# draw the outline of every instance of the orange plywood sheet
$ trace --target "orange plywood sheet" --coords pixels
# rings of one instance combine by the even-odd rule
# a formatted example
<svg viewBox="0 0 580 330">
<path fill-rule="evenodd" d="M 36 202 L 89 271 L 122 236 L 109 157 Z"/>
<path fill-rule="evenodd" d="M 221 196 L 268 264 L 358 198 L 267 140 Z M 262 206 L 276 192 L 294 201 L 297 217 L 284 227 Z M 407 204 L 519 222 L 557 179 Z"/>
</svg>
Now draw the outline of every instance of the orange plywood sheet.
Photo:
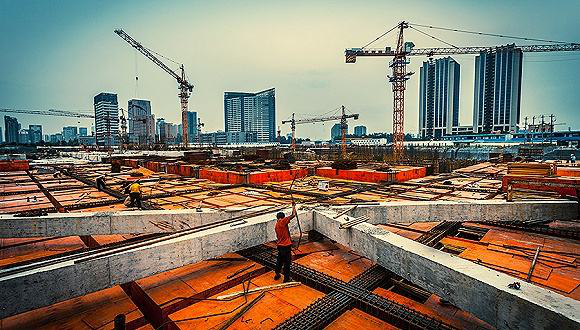
<svg viewBox="0 0 580 330">
<path fill-rule="evenodd" d="M 447 317 L 453 320 L 454 324 L 458 325 L 459 329 L 494 329 L 492 326 L 474 316 L 474 315 L 466 311 L 460 309 L 452 305 L 446 304 L 441 304 L 441 299 L 437 296 L 433 294 L 429 298 L 424 304 L 427 307 L 431 309 L 440 315 Z"/>
<path fill-rule="evenodd" d="M 65 252 L 81 249 L 86 247 L 80 239 L 79 237 L 74 236 L 72 237 L 55 238 L 48 240 L 29 243 L 30 244 L 17 245 L 6 248 L 0 249 L 0 266 L 6 266 L 20 262 L 32 260 Z M 14 239 L 8 239 L 11 245 L 15 243 Z M 7 239 L 0 239 L 0 241 L 4 241 Z"/>
<path fill-rule="evenodd" d="M 116 286 L 115 287 L 96 292 L 49 306 L 0 320 L 0 329 L 113 329 L 113 321 L 115 316 L 119 314 L 125 314 L 127 322 L 134 320 L 143 316 L 138 309 L 120 287 Z"/>
<path fill-rule="evenodd" d="M 380 329 L 388 330 L 395 330 L 399 328 L 392 325 L 364 312 L 360 310 L 355 308 L 347 311 L 342 314 L 328 326 L 323 329 L 328 330 L 351 330 L 355 329 L 374 330 L 382 330 Z"/>
<path fill-rule="evenodd" d="M 527 277 L 536 248 L 540 246 L 540 252 L 530 280 L 534 283 L 557 291 L 575 299 L 580 299 L 580 272 L 578 268 L 579 262 L 577 258 L 579 251 L 576 243 L 560 239 L 510 231 L 495 230 L 491 229 L 480 242 L 451 237 L 446 237 L 441 241 L 444 245 L 458 247 L 465 249 L 459 256 L 523 279 Z"/>
<path fill-rule="evenodd" d="M 212 260 L 204 261 L 145 278 L 137 281 L 137 284 L 142 287 L 157 304 L 162 305 L 177 297 L 188 297 L 227 281 L 227 277 L 244 268 L 254 264 L 254 266 L 246 271 L 257 270 L 260 266 L 236 254 L 228 254 L 223 256 L 227 258 L 237 258 L 242 259 L 234 261 Z"/>
<path fill-rule="evenodd" d="M 296 263 L 301 264 L 319 271 L 341 280 L 346 281 L 350 280 L 370 267 L 372 264 L 369 260 L 352 253 L 338 249 L 340 250 L 329 251 L 317 253 L 313 253 L 297 260 Z"/>
<path fill-rule="evenodd" d="M 409 239 L 416 240 L 423 234 L 415 232 L 390 226 L 388 225 L 376 225 L 379 227 L 384 229 L 388 231 L 407 238 Z"/>
<path fill-rule="evenodd" d="M 389 291 L 383 288 L 378 288 L 373 291 L 374 293 L 408 307 L 430 317 L 461 329 L 473 329 L 486 324 L 474 317 L 469 319 L 455 317 L 455 312 L 459 309 L 455 308 L 451 310 L 439 309 L 436 310 L 426 305 L 391 291 Z M 482 328 L 494 329 L 488 325 Z"/>
<path fill-rule="evenodd" d="M 323 294 L 304 285 L 267 292 L 261 300 L 231 325 L 230 329 L 270 329 L 281 323 L 298 312 L 304 307 L 318 299 Z M 199 319 L 177 323 L 180 329 L 210 329 L 222 324 L 231 318 L 235 312 L 213 317 L 203 317 L 207 315 L 232 311 L 237 307 L 244 303 L 244 298 L 240 297 L 231 301 L 202 301 L 170 315 L 171 320 L 177 321 L 182 319 L 200 317 Z M 278 283 L 273 281 L 274 272 L 269 272 L 256 278 L 252 281 L 251 288 Z M 221 293 L 219 295 L 242 291 L 242 284 Z M 260 294 L 250 294 L 248 298 L 248 302 L 256 298 Z"/>
</svg>

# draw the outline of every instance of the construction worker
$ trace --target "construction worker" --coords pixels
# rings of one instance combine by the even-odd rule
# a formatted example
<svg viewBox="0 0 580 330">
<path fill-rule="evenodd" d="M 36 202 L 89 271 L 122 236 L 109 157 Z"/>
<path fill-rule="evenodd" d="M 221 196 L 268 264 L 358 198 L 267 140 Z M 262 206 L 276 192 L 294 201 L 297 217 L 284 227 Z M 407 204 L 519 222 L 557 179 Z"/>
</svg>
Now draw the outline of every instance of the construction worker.
<svg viewBox="0 0 580 330">
<path fill-rule="evenodd" d="M 277 239 L 277 247 L 278 253 L 274 280 L 278 280 L 283 266 L 284 270 L 284 278 L 283 282 L 290 282 L 290 277 L 291 253 L 292 243 L 288 226 L 290 220 L 296 217 L 296 211 L 295 204 L 293 201 L 292 206 L 293 210 L 290 216 L 286 217 L 284 213 L 282 212 L 277 213 L 277 221 L 275 226 L 275 230 Z"/>
<path fill-rule="evenodd" d="M 142 207 L 141 202 L 141 188 L 138 180 L 129 186 L 130 205 L 131 207 L 135 206 L 139 208 L 141 208 Z"/>
<path fill-rule="evenodd" d="M 96 180 L 96 185 L 98 190 L 102 192 L 106 185 L 105 183 L 105 179 L 104 176 L 100 175 Z"/>
</svg>

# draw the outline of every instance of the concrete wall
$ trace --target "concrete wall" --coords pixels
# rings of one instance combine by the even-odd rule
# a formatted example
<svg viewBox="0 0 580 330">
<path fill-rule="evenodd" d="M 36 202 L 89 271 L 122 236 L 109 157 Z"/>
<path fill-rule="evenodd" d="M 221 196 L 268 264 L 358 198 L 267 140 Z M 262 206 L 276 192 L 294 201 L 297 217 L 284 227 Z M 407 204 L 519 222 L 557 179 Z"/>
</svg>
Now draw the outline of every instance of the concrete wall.
<svg viewBox="0 0 580 330">
<path fill-rule="evenodd" d="M 576 329 L 580 327 L 580 302 L 548 290 L 444 252 L 434 249 L 367 223 L 360 224 L 348 229 L 339 229 L 339 225 L 345 222 L 345 215 L 337 220 L 333 219 L 334 212 L 314 211 L 314 228 L 322 234 L 354 250 L 404 278 L 466 310 L 499 329 Z M 521 283 L 521 290 L 508 289 L 509 284 L 517 281 Z"/>
</svg>

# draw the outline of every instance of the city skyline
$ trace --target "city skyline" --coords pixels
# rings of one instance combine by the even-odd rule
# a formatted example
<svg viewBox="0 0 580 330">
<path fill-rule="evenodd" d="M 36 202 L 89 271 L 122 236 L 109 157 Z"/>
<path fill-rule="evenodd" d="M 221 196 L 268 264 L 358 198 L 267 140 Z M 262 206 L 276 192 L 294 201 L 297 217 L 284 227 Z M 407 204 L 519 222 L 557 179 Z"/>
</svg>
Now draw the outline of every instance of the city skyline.
<svg viewBox="0 0 580 330">
<path fill-rule="evenodd" d="M 215 131 L 223 128 L 223 92 L 229 90 L 260 90 L 274 85 L 277 90 L 277 126 L 293 112 L 299 115 L 321 114 L 343 103 L 361 115 L 360 121 L 372 132 L 390 132 L 392 128 L 392 91 L 385 78 L 388 60 L 361 59 L 354 67 L 344 64 L 343 49 L 363 45 L 402 19 L 447 27 L 447 15 L 454 7 L 454 1 L 399 5 L 400 11 L 395 14 L 387 3 L 371 2 L 365 7 L 343 1 L 330 6 L 297 2 L 293 5 L 267 4 L 260 6 L 269 16 L 258 24 L 239 18 L 240 10 L 251 16 L 249 9 L 237 4 L 176 2 L 173 6 L 154 4 L 139 6 L 140 18 L 131 19 L 127 13 L 136 8 L 136 2 L 96 4 L 72 2 L 58 6 L 41 2 L 22 3 L 7 1 L 0 16 L 0 27 L 22 30 L 19 36 L 7 34 L 0 36 L 1 43 L 12 45 L 0 56 L 3 62 L 16 64 L 3 67 L 4 74 L 0 78 L 1 106 L 38 109 L 92 110 L 92 97 L 102 90 L 119 94 L 119 104 L 125 104 L 131 98 L 145 98 L 155 103 L 155 115 L 175 123 L 181 122 L 175 81 L 122 42 L 112 31 L 117 27 L 123 27 L 146 46 L 166 56 L 184 63 L 189 78 L 195 86 L 190 102 L 190 111 L 196 111 L 205 124 L 204 131 Z M 523 4 L 506 4 L 492 1 L 485 4 L 472 4 L 462 9 L 474 12 L 459 18 L 449 27 L 575 42 L 580 40 L 576 14 L 580 6 L 576 1 L 565 1 L 541 11 L 542 19 L 538 19 L 540 2 L 531 1 Z M 579 128 L 580 124 L 575 112 L 580 99 L 574 89 L 580 82 L 577 54 L 524 54 L 520 122 L 526 116 L 555 113 L 558 121 L 568 123 L 559 129 Z M 472 122 L 474 71 L 474 56 L 463 55 L 456 58 L 462 69 L 460 107 L 460 125 Z M 416 73 L 407 83 L 405 132 L 417 133 L 418 128 L 418 70 L 424 58 L 411 59 L 410 70 Z M 42 122 L 44 131 L 48 133 L 59 131 L 56 126 L 91 126 L 91 120 L 15 115 L 25 127 Z M 457 45 L 505 45 L 513 40 L 444 33 L 433 34 Z M 320 140 L 328 136 L 328 126 L 309 125 L 300 130 L 300 135 Z M 445 46 L 439 42 L 409 30 L 405 36 L 418 47 Z M 394 46 L 393 38 L 377 42 L 377 47 Z M 244 51 L 232 53 L 229 49 L 243 46 Z M 216 12 L 212 21 L 202 18 Z M 257 41 L 250 36 L 258 34 L 262 37 Z M 48 39 L 55 39 L 59 47 L 54 46 Z M 185 31 L 185 42 L 181 34 L 174 31 Z M 290 128 L 282 126 L 284 135 Z"/>
</svg>

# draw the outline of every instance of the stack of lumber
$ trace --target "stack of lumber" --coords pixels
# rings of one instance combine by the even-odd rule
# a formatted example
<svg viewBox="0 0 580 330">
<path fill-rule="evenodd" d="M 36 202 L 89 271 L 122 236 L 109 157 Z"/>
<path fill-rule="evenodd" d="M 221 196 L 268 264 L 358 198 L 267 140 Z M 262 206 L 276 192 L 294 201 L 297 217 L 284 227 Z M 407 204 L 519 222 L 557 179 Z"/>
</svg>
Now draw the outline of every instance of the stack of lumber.
<svg viewBox="0 0 580 330">
<path fill-rule="evenodd" d="M 555 174 L 555 164 L 547 163 L 522 162 L 521 162 L 513 162 L 508 164 L 508 169 L 507 173 L 515 175 L 524 175 L 545 176 L 549 176 Z"/>
</svg>

